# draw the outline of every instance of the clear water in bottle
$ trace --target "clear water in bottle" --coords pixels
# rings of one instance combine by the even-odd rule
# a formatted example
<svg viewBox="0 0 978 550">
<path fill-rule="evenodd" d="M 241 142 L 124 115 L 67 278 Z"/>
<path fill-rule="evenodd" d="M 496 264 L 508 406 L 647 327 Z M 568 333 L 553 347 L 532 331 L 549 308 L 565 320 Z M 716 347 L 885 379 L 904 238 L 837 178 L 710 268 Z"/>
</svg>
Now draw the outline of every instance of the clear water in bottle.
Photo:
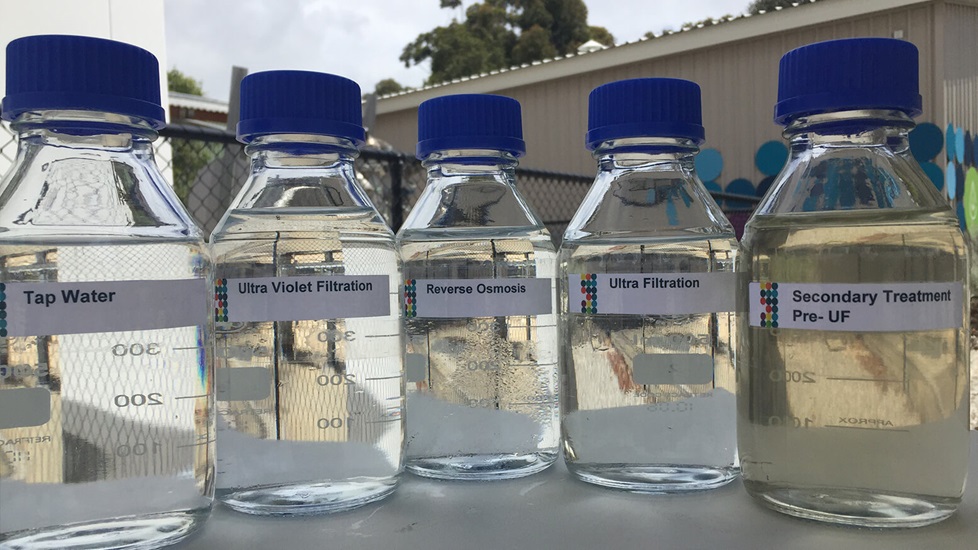
<svg viewBox="0 0 978 550">
<path fill-rule="evenodd" d="M 428 185 L 396 237 L 403 264 L 405 289 L 407 406 L 406 468 L 414 474 L 442 479 L 487 480 L 521 477 L 546 469 L 558 455 L 558 337 L 555 296 L 556 252 L 546 229 L 515 187 L 516 158 L 524 152 L 519 103 L 507 97 L 483 95 L 456 95 L 427 100 L 419 108 L 419 154 L 428 170 Z"/>
<path fill-rule="evenodd" d="M 156 548 L 183 539 L 208 516 L 212 503 L 214 458 L 211 330 L 207 300 L 212 271 L 202 236 L 155 165 L 152 143 L 164 117 L 159 102 L 158 64 L 150 53 L 122 43 L 71 36 L 38 36 L 14 41 L 8 47 L 8 78 L 3 113 L 20 136 L 15 166 L 0 185 L 0 455 L 0 547 L 14 549 L 43 548 Z M 67 81 L 78 87 L 76 98 L 59 86 L 57 96 L 37 92 Z M 105 61 L 92 67 L 92 57 Z"/>
<path fill-rule="evenodd" d="M 341 76 L 301 71 L 270 71 L 251 74 L 242 81 L 239 136 L 253 162 L 250 177 L 214 231 L 211 241 L 216 264 L 214 315 L 217 322 L 218 498 L 236 511 L 267 515 L 306 515 L 348 510 L 388 496 L 395 489 L 402 467 L 404 428 L 403 333 L 399 300 L 400 265 L 392 232 L 358 184 L 353 162 L 364 140 L 358 84 Z"/>
<path fill-rule="evenodd" d="M 379 317 L 218 323 L 217 350 L 218 363 L 227 373 L 218 381 L 218 498 L 243 512 L 303 514 L 352 508 L 388 495 L 395 487 L 400 468 L 403 434 L 401 407 L 403 401 L 399 307 L 396 292 L 388 295 L 389 315 Z M 264 277 L 307 277 L 317 281 L 329 276 L 386 275 L 394 285 L 400 276 L 391 232 L 374 209 L 257 208 L 230 212 L 212 243 L 221 278 L 243 280 Z"/>
<path fill-rule="evenodd" d="M 704 137 L 699 86 L 690 81 L 664 78 L 641 78 L 614 82 L 597 87 L 589 96 L 589 129 L 586 141 L 598 162 L 598 173 L 587 196 L 567 227 L 559 254 L 561 293 L 563 394 L 562 427 L 565 461 L 570 472 L 582 481 L 642 493 L 677 493 L 715 488 L 730 482 L 737 474 L 735 423 L 736 318 L 740 263 L 739 248 L 731 226 L 695 173 L 694 158 Z"/>
<path fill-rule="evenodd" d="M 587 315 L 576 308 L 583 295 L 569 284 L 564 297 L 571 304 L 563 322 L 563 360 L 567 374 L 564 382 L 563 415 L 564 451 L 569 471 L 586 482 L 640 492 L 677 492 L 713 488 L 728 483 L 736 476 L 735 387 L 734 352 L 735 312 L 658 315 L 622 314 Z M 647 240 L 641 244 L 624 242 L 620 239 L 571 241 L 561 246 L 560 264 L 562 273 L 626 273 L 639 275 L 661 273 L 733 273 L 739 250 L 734 237 Z"/>
<path fill-rule="evenodd" d="M 408 393 L 408 468 L 437 477 L 485 478 L 525 475 L 549 466 L 557 457 L 556 398 L 557 327 L 555 314 L 538 315 L 408 318 L 406 324 Z M 494 230 L 479 229 L 403 231 L 400 236 L 405 281 L 460 278 L 493 280 L 504 287 L 520 283 L 512 277 L 552 279 L 555 271 L 555 254 L 549 234 L 544 229 L 514 230 Z M 499 300 L 514 299 L 503 294 Z"/>
</svg>

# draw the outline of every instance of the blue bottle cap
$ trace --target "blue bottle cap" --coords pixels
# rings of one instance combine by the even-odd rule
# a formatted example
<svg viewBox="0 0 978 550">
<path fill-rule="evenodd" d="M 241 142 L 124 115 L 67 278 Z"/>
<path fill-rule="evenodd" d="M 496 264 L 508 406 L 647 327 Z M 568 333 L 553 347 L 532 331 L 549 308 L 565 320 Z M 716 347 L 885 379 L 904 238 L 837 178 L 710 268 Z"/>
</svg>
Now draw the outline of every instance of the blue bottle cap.
<svg viewBox="0 0 978 550">
<path fill-rule="evenodd" d="M 418 134 L 417 157 L 422 159 L 436 151 L 450 149 L 486 149 L 506 151 L 518 157 L 525 153 L 525 142 L 523 141 L 520 103 L 514 99 L 497 95 L 461 94 L 436 97 L 420 104 L 418 114 Z"/>
<path fill-rule="evenodd" d="M 6 51 L 6 94 L 2 102 L 2 119 L 10 121 L 25 112 L 48 110 L 81 110 L 107 112 L 144 119 L 158 129 L 164 127 L 165 115 L 161 105 L 159 67 L 156 57 L 142 48 L 115 41 L 90 37 L 63 35 L 39 35 L 20 38 L 9 42 Z"/>
<path fill-rule="evenodd" d="M 783 56 L 780 62 L 778 101 L 775 108 L 775 122 L 785 124 L 793 117 L 833 111 L 860 109 L 890 109 L 902 111 L 913 117 L 922 112 L 922 100 L 919 93 L 918 50 L 911 42 L 886 38 L 853 38 L 815 43 L 792 50 Z"/>
<path fill-rule="evenodd" d="M 365 135 L 362 123 L 361 92 L 359 85 L 350 79 L 330 74 L 305 71 L 277 70 L 250 74 L 242 80 L 240 94 L 240 118 L 237 127 L 237 139 L 246 144 L 257 136 L 284 133 L 325 135 L 348 139 L 360 146 L 364 143 Z"/>
<path fill-rule="evenodd" d="M 605 140 L 636 137 L 663 137 L 692 139 L 701 144 L 705 136 L 701 112 L 701 91 L 697 84 L 687 80 L 667 78 L 639 78 L 612 82 L 595 88 L 589 95 L 588 128 L 585 141 L 588 149 L 593 150 Z"/>
</svg>

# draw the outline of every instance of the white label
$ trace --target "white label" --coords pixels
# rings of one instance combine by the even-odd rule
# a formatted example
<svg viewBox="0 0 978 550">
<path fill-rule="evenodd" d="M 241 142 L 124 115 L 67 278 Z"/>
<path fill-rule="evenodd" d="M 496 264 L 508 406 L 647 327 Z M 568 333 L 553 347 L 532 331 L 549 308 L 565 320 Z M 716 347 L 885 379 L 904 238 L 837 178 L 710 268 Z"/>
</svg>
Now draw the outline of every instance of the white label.
<svg viewBox="0 0 978 550">
<path fill-rule="evenodd" d="M 5 310 L 7 316 L 0 321 L 0 336 L 28 336 L 93 333 L 171 328 L 199 325 L 206 321 L 206 310 L 200 306 L 206 303 L 206 283 L 204 279 L 181 279 L 175 280 L 45 283 L 0 283 L 0 310 Z"/>
<path fill-rule="evenodd" d="M 504 279 L 412 279 L 405 281 L 404 304 L 406 317 L 449 318 L 484 317 L 553 314 L 553 280 L 543 278 L 508 278 Z"/>
<path fill-rule="evenodd" d="M 262 278 L 218 279 L 215 283 L 215 321 L 220 322 L 284 321 L 389 316 L 391 303 L 389 277 L 385 275 L 364 275 L 358 276 L 296 277 L 270 277 Z"/>
<path fill-rule="evenodd" d="M 733 273 L 586 273 L 568 275 L 568 311 L 572 313 L 599 314 L 634 314 L 641 315 L 710 313 L 736 311 L 737 286 L 738 275 Z"/>
<path fill-rule="evenodd" d="M 899 332 L 961 328 L 963 316 L 962 304 L 963 282 L 929 283 L 854 284 L 799 284 L 765 281 L 749 283 L 750 325 L 756 327 L 865 332 Z"/>
</svg>

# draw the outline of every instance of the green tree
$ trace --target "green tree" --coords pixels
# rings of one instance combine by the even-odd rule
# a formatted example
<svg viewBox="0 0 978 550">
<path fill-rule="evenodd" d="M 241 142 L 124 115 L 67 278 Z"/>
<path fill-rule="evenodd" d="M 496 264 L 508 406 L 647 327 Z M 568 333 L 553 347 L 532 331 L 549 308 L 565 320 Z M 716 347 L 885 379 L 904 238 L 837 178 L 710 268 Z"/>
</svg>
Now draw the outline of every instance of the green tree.
<svg viewBox="0 0 978 550">
<path fill-rule="evenodd" d="M 171 163 L 174 191 L 185 205 L 198 173 L 220 153 L 221 145 L 217 143 L 208 141 L 171 138 L 170 141 L 172 158 Z M 168 71 L 167 75 L 168 91 L 185 93 L 199 96 L 203 95 L 201 82 L 174 68 Z"/>
<path fill-rule="evenodd" d="M 400 60 L 408 66 L 430 61 L 431 74 L 427 80 L 428 84 L 436 83 L 574 52 L 579 45 L 591 38 L 592 28 L 587 25 L 587 7 L 582 0 L 482 0 L 466 8 L 464 21 L 453 20 L 447 26 L 440 26 L 420 35 L 403 49 Z M 440 0 L 441 7 L 456 8 L 462 4 L 456 0 Z"/>
<path fill-rule="evenodd" d="M 594 40 L 605 46 L 613 46 L 615 43 L 614 35 L 604 27 L 598 26 L 589 26 L 589 39 Z"/>
<path fill-rule="evenodd" d="M 199 96 L 203 96 L 202 86 L 201 82 L 187 75 L 175 68 L 167 72 L 168 91 L 183 93 Z"/>
<path fill-rule="evenodd" d="M 753 15 L 757 14 L 761 11 L 772 11 L 778 7 L 789 8 L 799 0 L 753 0 L 748 7 L 748 12 Z"/>
<path fill-rule="evenodd" d="M 375 84 L 374 94 L 381 96 L 398 93 L 406 90 L 407 88 L 392 78 L 388 78 L 378 81 L 376 85 Z"/>
</svg>

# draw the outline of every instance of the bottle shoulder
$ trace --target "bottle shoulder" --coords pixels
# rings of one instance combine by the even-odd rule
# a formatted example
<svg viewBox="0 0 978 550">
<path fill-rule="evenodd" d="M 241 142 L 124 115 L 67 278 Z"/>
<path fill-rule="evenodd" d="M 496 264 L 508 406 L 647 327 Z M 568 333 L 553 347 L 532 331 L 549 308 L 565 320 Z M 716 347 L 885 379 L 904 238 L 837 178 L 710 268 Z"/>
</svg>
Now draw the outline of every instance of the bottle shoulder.
<svg viewBox="0 0 978 550">
<path fill-rule="evenodd" d="M 7 238 L 32 239 L 52 239 L 88 236 L 103 238 L 124 237 L 151 239 L 202 239 L 202 234 L 173 190 L 166 181 L 150 154 L 136 154 L 133 149 L 107 150 L 103 149 L 61 148 L 22 142 L 17 160 L 0 186 L 0 229 Z"/>
</svg>

